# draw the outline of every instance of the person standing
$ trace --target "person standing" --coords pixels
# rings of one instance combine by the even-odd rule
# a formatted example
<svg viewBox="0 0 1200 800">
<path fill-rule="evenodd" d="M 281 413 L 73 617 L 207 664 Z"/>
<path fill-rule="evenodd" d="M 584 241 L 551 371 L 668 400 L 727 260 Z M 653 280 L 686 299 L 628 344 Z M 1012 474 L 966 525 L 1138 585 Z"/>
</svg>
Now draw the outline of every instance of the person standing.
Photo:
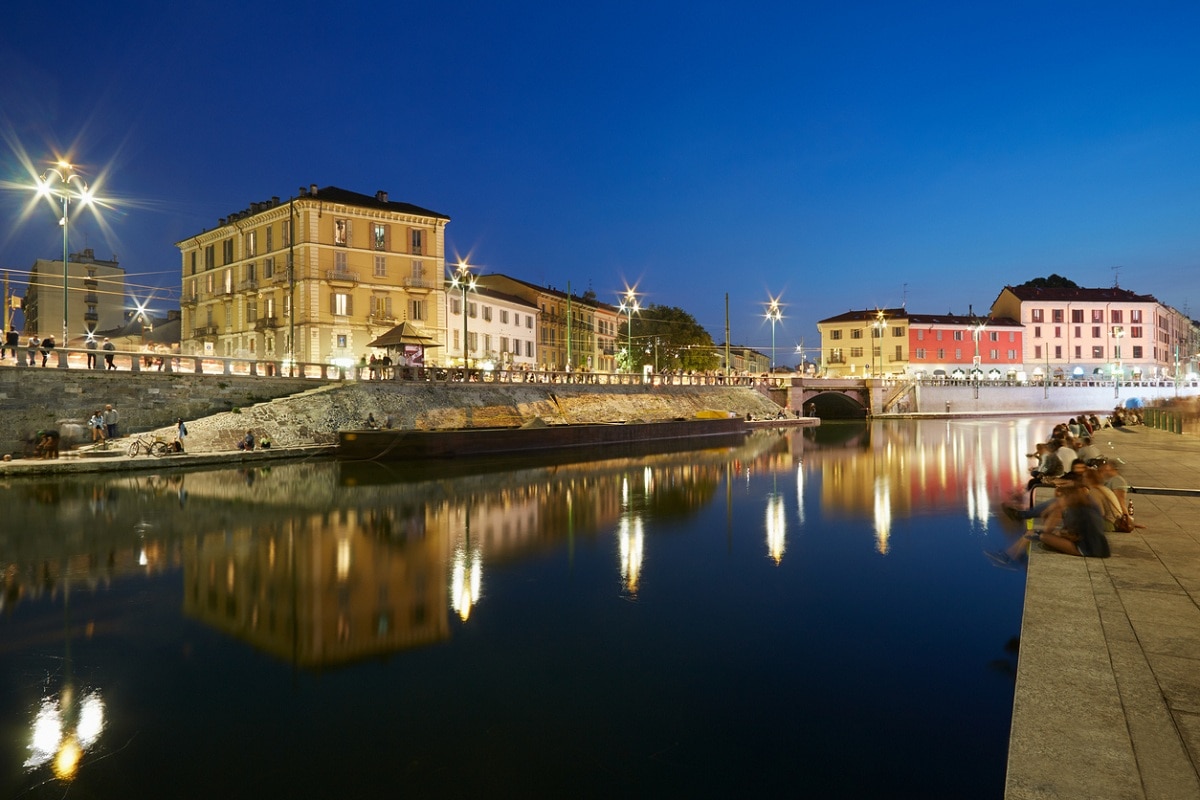
<svg viewBox="0 0 1200 800">
<path fill-rule="evenodd" d="M 119 417 L 118 413 L 111 404 L 107 404 L 103 412 L 103 420 L 107 433 L 107 438 L 112 439 L 117 438 L 117 433 Z"/>
<path fill-rule="evenodd" d="M 88 422 L 90 428 L 92 432 L 92 442 L 102 442 L 106 440 L 105 426 L 101 410 L 96 410 Z"/>
<path fill-rule="evenodd" d="M 11 326 L 5 336 L 5 352 L 16 360 L 17 356 L 17 348 L 19 344 L 19 336 L 15 328 Z"/>
<path fill-rule="evenodd" d="M 47 336 L 42 340 L 41 351 L 42 356 L 41 363 L 42 367 L 46 367 L 49 356 L 53 351 L 56 343 L 53 336 Z"/>
<path fill-rule="evenodd" d="M 36 365 L 36 361 L 37 355 L 41 342 L 40 338 L 35 333 L 30 336 L 28 340 L 28 348 L 27 352 L 28 358 L 28 365 L 32 367 Z"/>
<path fill-rule="evenodd" d="M 185 439 L 188 434 L 187 428 L 182 418 L 178 418 L 176 431 L 177 435 L 176 442 L 176 448 L 177 452 L 185 452 L 185 446 L 184 448 Z"/>
<path fill-rule="evenodd" d="M 102 349 L 105 351 L 104 356 L 107 370 L 115 370 L 116 368 L 113 360 L 115 351 L 115 347 L 109 338 L 105 337 Z"/>
<path fill-rule="evenodd" d="M 87 369 L 94 369 L 96 364 L 96 353 L 97 345 L 95 339 L 90 334 L 87 338 L 85 346 L 87 350 Z"/>
</svg>

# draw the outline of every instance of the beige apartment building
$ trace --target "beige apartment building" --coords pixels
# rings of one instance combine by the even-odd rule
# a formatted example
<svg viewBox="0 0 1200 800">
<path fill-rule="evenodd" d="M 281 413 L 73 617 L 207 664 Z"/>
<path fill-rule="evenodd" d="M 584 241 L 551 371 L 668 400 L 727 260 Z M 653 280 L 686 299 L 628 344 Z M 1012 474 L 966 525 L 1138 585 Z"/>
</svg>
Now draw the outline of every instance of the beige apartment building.
<svg viewBox="0 0 1200 800">
<path fill-rule="evenodd" d="M 80 347 L 95 332 L 119 329 L 125 324 L 125 270 L 119 266 L 115 257 L 109 260 L 95 258 L 94 250 L 88 248 L 79 253 L 69 254 L 65 280 L 67 312 L 64 317 L 64 266 L 62 260 L 38 259 L 31 268 L 28 286 L 22 305 L 24 313 L 24 334 L 36 334 L 42 339 L 51 336 L 62 346 Z M 63 341 L 64 318 L 68 329 L 68 341 Z"/>
<path fill-rule="evenodd" d="M 547 287 L 542 287 L 502 274 L 485 274 L 478 277 L 479 286 L 517 297 L 533 305 L 538 311 L 536 358 L 538 369 L 565 370 L 582 371 L 612 372 L 616 370 L 616 361 L 618 316 L 616 309 L 595 299 L 594 294 L 575 295 Z"/>
<path fill-rule="evenodd" d="M 992 314 L 1020 320 L 1024 328 L 1024 368 L 1031 376 L 1048 372 L 1053 377 L 1068 379 L 1116 375 L 1129 380 L 1149 380 L 1169 378 L 1195 370 L 1195 326 L 1186 315 L 1148 295 L 1139 295 L 1123 288 L 1035 288 L 1006 286 L 992 305 Z"/>
<path fill-rule="evenodd" d="M 217 226 L 177 243 L 182 255 L 181 353 L 285 362 L 351 365 L 369 353 L 367 344 L 404 321 L 442 343 L 445 335 L 444 231 L 450 217 L 408 203 L 392 201 L 384 190 L 370 196 L 335 187 L 319 188 L 314 184 L 286 202 L 275 197 L 219 220 Z"/>
</svg>

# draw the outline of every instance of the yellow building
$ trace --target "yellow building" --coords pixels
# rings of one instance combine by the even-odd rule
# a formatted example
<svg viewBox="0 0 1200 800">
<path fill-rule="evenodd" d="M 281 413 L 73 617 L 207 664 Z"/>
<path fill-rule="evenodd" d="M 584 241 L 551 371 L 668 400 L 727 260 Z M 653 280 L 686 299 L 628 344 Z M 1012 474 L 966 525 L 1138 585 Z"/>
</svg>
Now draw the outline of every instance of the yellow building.
<svg viewBox="0 0 1200 800">
<path fill-rule="evenodd" d="M 352 365 L 368 353 L 368 343 L 405 320 L 439 342 L 444 341 L 444 231 L 450 217 L 414 205 L 389 200 L 386 192 L 365 195 L 335 187 L 320 188 L 314 184 L 286 202 L 276 197 L 219 220 L 218 226 L 177 243 L 182 255 L 181 353 L 285 362 Z"/>
</svg>

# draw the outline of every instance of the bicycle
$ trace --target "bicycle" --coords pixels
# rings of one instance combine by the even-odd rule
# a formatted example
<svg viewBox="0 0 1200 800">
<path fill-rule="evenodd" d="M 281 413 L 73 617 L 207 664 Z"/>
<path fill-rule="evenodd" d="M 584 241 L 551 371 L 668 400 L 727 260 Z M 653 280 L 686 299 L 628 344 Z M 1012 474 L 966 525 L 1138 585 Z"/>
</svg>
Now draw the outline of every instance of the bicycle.
<svg viewBox="0 0 1200 800">
<path fill-rule="evenodd" d="M 171 451 L 169 444 L 158 437 L 151 439 L 141 437 L 137 437 L 134 442 L 129 445 L 128 454 L 132 458 L 144 452 L 146 455 L 154 457 L 163 457 L 168 455 Z"/>
</svg>

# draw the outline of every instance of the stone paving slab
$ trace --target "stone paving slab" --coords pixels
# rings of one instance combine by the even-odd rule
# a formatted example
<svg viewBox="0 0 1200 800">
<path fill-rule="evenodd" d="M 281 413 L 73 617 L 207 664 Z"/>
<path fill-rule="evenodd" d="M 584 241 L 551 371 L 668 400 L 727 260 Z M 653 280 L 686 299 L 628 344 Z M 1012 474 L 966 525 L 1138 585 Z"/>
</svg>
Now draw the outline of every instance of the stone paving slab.
<svg viewBox="0 0 1200 800">
<path fill-rule="evenodd" d="M 1178 800 L 1200 796 L 1200 498 L 1133 493 L 1136 517 L 1146 527 L 1129 534 L 1110 533 L 1113 553 L 1110 559 L 1084 559 L 1055 554 L 1035 545 L 1030 554 L 1005 796 L 1009 800 L 1056 798 Z M 1121 471 L 1133 486 L 1200 489 L 1200 440 L 1141 427 L 1104 433 L 1100 441 L 1108 456 L 1124 460 Z"/>
</svg>

